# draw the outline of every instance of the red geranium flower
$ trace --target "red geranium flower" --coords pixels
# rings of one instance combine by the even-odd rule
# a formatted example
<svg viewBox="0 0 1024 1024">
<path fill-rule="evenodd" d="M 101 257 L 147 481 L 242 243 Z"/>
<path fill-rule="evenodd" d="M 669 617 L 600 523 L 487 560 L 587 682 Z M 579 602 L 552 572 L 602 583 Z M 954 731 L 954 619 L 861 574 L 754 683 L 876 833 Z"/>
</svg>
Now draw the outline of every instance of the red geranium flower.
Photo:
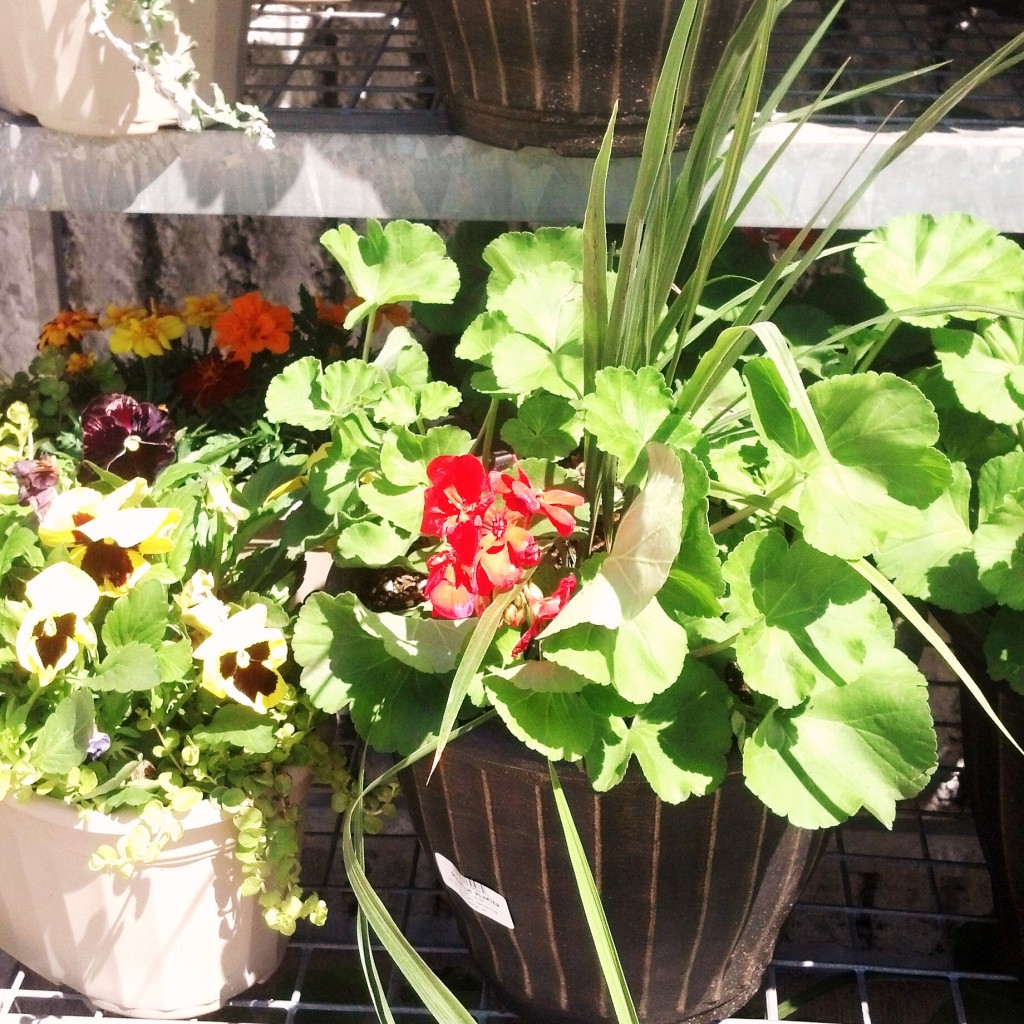
<svg viewBox="0 0 1024 1024">
<path fill-rule="evenodd" d="M 471 455 L 458 456 L 438 456 L 428 464 L 427 473 L 431 483 L 424 495 L 424 510 L 421 526 L 421 533 L 446 539 L 460 523 L 472 523 L 479 526 L 483 513 L 495 499 L 490 489 L 487 473 L 479 459 Z"/>
<path fill-rule="evenodd" d="M 245 366 L 236 359 L 226 358 L 219 352 L 211 352 L 201 358 L 181 374 L 178 380 L 178 389 L 189 406 L 196 411 L 205 411 L 223 403 L 245 391 L 247 384 Z"/>
<path fill-rule="evenodd" d="M 571 510 L 583 504 L 584 498 L 579 494 L 561 489 L 536 490 L 522 469 L 516 464 L 517 477 L 513 479 L 510 475 L 496 472 L 490 474 L 490 484 L 495 493 L 504 495 L 506 507 L 528 517 L 541 513 L 551 522 L 562 536 L 569 536 L 575 525 L 575 518 Z"/>
<path fill-rule="evenodd" d="M 546 598 L 539 596 L 539 591 L 532 593 L 536 588 L 528 587 L 527 600 L 529 612 L 528 616 L 529 624 L 511 653 L 512 658 L 523 654 L 548 621 L 552 620 L 565 606 L 575 589 L 577 580 L 571 574 L 561 580 L 552 595 Z"/>
</svg>

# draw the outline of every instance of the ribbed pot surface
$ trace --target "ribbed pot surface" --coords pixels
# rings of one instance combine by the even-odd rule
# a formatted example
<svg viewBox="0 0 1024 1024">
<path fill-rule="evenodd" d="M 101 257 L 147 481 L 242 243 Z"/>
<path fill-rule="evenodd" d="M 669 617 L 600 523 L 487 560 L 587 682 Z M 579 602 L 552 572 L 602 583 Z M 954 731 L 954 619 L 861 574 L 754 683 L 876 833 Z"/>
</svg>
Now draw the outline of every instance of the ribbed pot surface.
<svg viewBox="0 0 1024 1024">
<path fill-rule="evenodd" d="M 619 103 L 614 151 L 620 155 L 639 152 L 657 76 L 683 0 L 412 0 L 422 38 L 446 102 L 453 129 L 473 139 L 507 149 L 544 145 L 566 155 L 590 155 L 598 151 L 616 99 Z M 698 110 L 725 45 L 749 5 L 749 0 L 722 0 L 711 8 L 704 28 L 690 115 Z"/>
<path fill-rule="evenodd" d="M 756 992 L 782 926 L 821 847 L 824 834 L 797 829 L 767 811 L 747 790 L 737 769 L 716 794 L 674 806 L 658 801 L 644 780 L 630 777 L 606 794 L 595 794 L 583 774 L 569 766 L 559 773 L 591 863 L 634 1000 L 644 1024 L 710 1024 L 741 1008 Z M 546 764 L 509 738 L 501 726 L 484 726 L 450 744 L 428 786 L 428 760 L 404 773 L 403 785 L 421 841 L 431 856 L 447 859 L 468 883 L 456 882 L 450 903 L 468 947 L 486 980 L 510 1007 L 534 1024 L 601 1024 L 614 1018 L 580 904 L 551 793 Z M 505 899 L 513 928 L 495 919 L 500 899 Z"/>
</svg>

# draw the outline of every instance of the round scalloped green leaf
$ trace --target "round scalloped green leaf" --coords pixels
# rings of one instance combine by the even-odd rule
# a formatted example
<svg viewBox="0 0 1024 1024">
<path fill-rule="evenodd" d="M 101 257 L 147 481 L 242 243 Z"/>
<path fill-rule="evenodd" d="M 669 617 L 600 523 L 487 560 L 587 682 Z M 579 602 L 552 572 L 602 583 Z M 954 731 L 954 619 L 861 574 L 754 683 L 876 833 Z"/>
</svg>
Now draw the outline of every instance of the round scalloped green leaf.
<svg viewBox="0 0 1024 1024">
<path fill-rule="evenodd" d="M 618 460 L 617 474 L 620 480 L 628 475 L 646 445 L 654 439 L 660 427 L 672 412 L 673 399 L 662 374 L 653 367 L 643 367 L 638 372 L 622 367 L 601 369 L 596 376 L 594 391 L 583 399 L 580 405 L 585 414 L 586 431 L 593 435 L 598 446 Z"/>
<path fill-rule="evenodd" d="M 944 608 L 961 612 L 977 610 L 989 603 L 990 598 L 978 581 L 978 568 L 973 549 L 974 538 L 969 524 L 970 477 L 963 463 L 954 463 L 954 483 L 951 489 L 921 513 L 920 526 L 906 534 L 889 536 L 875 555 L 878 567 L 905 595 L 931 601 Z"/>
<path fill-rule="evenodd" d="M 487 287 L 489 297 L 495 298 L 501 295 L 516 278 L 524 273 L 542 271 L 552 263 L 565 263 L 581 276 L 583 264 L 583 231 L 574 227 L 545 227 L 533 232 L 508 232 L 491 242 L 483 251 L 484 261 L 492 268 Z"/>
<path fill-rule="evenodd" d="M 398 220 L 382 225 L 377 220 L 368 220 L 365 236 L 361 237 L 346 223 L 325 232 L 319 240 L 341 266 L 355 295 L 364 301 L 349 313 L 345 322 L 346 329 L 351 329 L 369 314 L 371 309 L 382 305 L 410 301 L 446 304 L 454 299 L 459 287 L 458 267 L 446 254 L 444 240 L 427 225 Z"/>
<path fill-rule="evenodd" d="M 541 392 L 525 400 L 519 410 L 517 416 L 503 423 L 500 430 L 501 436 L 521 458 L 534 458 L 555 461 L 565 458 L 575 450 L 581 441 L 583 429 L 580 415 L 567 399 L 555 395 Z"/>
<path fill-rule="evenodd" d="M 921 792 L 937 765 L 937 745 L 928 698 L 927 682 L 910 660 L 894 649 L 870 652 L 859 677 L 846 685 L 818 692 L 800 707 L 789 710 L 777 709 L 759 725 L 743 747 L 743 766 L 748 788 L 774 812 L 788 818 L 793 824 L 806 828 L 832 827 L 864 808 L 887 827 L 893 824 L 897 802 Z"/>
<path fill-rule="evenodd" d="M 833 687 L 858 676 L 871 647 L 891 647 L 894 633 L 887 613 L 866 582 L 844 561 L 824 554 L 798 539 L 790 546 L 781 532 L 772 530 L 748 535 L 730 555 L 722 572 L 731 592 L 723 601 L 728 626 L 738 633 L 735 643 L 737 662 L 749 687 L 776 700 L 783 707 L 795 707 L 819 689 Z"/>
<path fill-rule="evenodd" d="M 651 786 L 660 798 L 671 803 L 678 803 L 692 796 L 702 796 L 716 789 L 725 778 L 726 756 L 734 742 L 730 722 L 731 697 L 727 688 L 713 671 L 691 659 L 674 685 L 645 706 L 633 720 L 629 728 L 627 742 Z"/>
<path fill-rule="evenodd" d="M 941 329 L 932 332 L 933 343 L 944 375 L 950 382 L 964 408 L 997 423 L 1016 425 L 1024 418 L 1024 409 L 1018 400 L 1015 382 L 1024 369 L 1024 322 L 1017 320 L 1000 320 L 985 324 L 979 333 L 966 330 Z"/>
<path fill-rule="evenodd" d="M 1024 490 L 1006 496 L 1001 505 L 986 518 L 976 529 L 974 548 L 980 571 L 980 581 L 999 603 L 1019 610 L 1024 609 Z"/>
<path fill-rule="evenodd" d="M 322 430 L 330 427 L 333 417 L 322 392 L 323 367 L 319 360 L 311 356 L 302 358 L 292 363 L 271 380 L 266 393 L 266 403 L 267 417 L 270 422 L 302 426 L 310 430 Z"/>
<path fill-rule="evenodd" d="M 595 716 L 589 705 L 579 692 L 522 688 L 515 683 L 492 675 L 487 678 L 486 685 L 497 713 L 511 733 L 528 747 L 548 757 L 558 760 L 577 760 L 583 757 L 593 744 L 595 736 Z M 580 689 L 587 682 L 580 679 Z"/>
<path fill-rule="evenodd" d="M 896 217 L 885 226 L 865 235 L 852 251 L 869 287 L 907 322 L 927 327 L 943 326 L 951 316 L 947 313 L 923 315 L 901 311 L 940 305 L 956 305 L 958 318 L 975 320 L 988 315 L 978 307 L 1022 308 L 1024 272 L 1024 250 L 982 221 L 960 212 L 936 217 L 927 214 Z"/>
</svg>

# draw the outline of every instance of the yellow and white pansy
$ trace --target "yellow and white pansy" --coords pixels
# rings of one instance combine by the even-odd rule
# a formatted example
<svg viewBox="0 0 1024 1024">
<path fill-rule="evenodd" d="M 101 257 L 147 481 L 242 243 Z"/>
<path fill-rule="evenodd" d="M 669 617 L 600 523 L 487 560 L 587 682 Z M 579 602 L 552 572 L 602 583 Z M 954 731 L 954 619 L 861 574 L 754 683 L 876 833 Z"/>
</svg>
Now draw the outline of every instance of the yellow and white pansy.
<svg viewBox="0 0 1024 1024">
<path fill-rule="evenodd" d="M 267 608 L 263 605 L 258 604 L 233 614 L 196 648 L 194 654 L 202 663 L 202 686 L 218 697 L 228 697 L 261 713 L 280 702 L 288 693 L 288 686 L 278 670 L 288 657 L 287 643 L 282 630 L 266 625 Z"/>
<path fill-rule="evenodd" d="M 62 670 L 74 662 L 83 647 L 95 647 L 97 641 L 94 628 L 88 620 L 100 597 L 99 587 L 87 573 L 69 563 L 51 564 L 26 584 L 28 611 L 19 628 L 15 645 L 18 661 L 25 669 L 38 677 L 41 685 L 46 685 Z"/>
<path fill-rule="evenodd" d="M 180 607 L 184 624 L 192 631 L 208 636 L 225 624 L 230 615 L 230 608 L 214 594 L 215 579 L 207 570 L 199 570 L 183 584 L 181 592 L 176 598 Z"/>
<path fill-rule="evenodd" d="M 128 592 L 150 568 L 145 556 L 167 553 L 173 546 L 173 531 L 182 518 L 178 509 L 144 507 L 140 504 L 147 492 L 145 481 L 138 477 L 106 495 L 91 488 L 76 488 L 57 496 L 45 514 L 39 528 L 40 541 L 49 546 L 68 546 L 70 561 L 93 577 L 104 595 L 119 596 Z"/>
</svg>

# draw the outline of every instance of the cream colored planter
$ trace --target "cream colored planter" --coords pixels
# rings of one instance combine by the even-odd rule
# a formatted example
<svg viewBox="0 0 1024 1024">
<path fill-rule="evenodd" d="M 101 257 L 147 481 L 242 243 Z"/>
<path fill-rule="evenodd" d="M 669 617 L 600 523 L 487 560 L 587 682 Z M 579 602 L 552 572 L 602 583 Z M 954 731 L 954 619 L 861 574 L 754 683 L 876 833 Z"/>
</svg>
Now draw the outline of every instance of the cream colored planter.
<svg viewBox="0 0 1024 1024">
<path fill-rule="evenodd" d="M 178 121 L 173 105 L 158 94 L 148 75 L 135 73 L 127 59 L 104 41 L 88 33 L 91 13 L 89 0 L 0 0 L 0 37 L 3 41 L 3 56 L 0 62 L 0 106 L 16 114 L 32 114 L 45 126 L 67 132 L 98 136 L 150 133 Z M 169 31 L 164 47 L 179 53 L 195 43 L 192 55 L 200 75 L 200 91 L 205 96 L 213 96 L 202 86 L 217 82 L 230 100 L 238 97 L 242 81 L 249 6 L 248 0 L 175 0 L 179 23 L 178 32 Z M 139 38 L 137 27 L 117 17 L 110 24 L 122 38 Z"/>
<path fill-rule="evenodd" d="M 0 948 L 49 981 L 75 988 L 100 1009 L 130 1016 L 153 1018 L 186 1018 L 213 1011 L 235 995 L 271 976 L 281 963 L 288 939 L 265 926 L 256 897 L 240 897 L 241 866 L 234 856 L 236 831 L 230 819 L 216 806 L 204 800 L 185 816 L 185 835 L 128 879 L 89 869 L 88 858 L 101 844 L 114 844 L 133 821 L 129 814 L 116 819 L 93 811 L 84 813 L 48 797 L 33 797 L 23 802 L 10 798 L 0 801 Z"/>
</svg>

